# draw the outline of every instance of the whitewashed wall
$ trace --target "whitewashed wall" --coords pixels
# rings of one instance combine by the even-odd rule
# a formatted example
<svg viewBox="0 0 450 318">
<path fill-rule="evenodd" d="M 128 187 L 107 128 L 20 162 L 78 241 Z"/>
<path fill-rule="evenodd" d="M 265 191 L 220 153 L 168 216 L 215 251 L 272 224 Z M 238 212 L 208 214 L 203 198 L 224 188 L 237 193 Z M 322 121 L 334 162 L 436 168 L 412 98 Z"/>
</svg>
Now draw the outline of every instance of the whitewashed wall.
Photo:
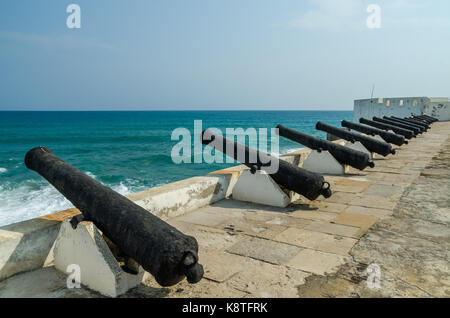
<svg viewBox="0 0 450 318">
<path fill-rule="evenodd" d="M 408 117 L 412 114 L 418 115 L 422 114 L 424 105 L 430 101 L 430 98 L 424 97 L 409 97 L 405 98 L 378 98 L 362 100 L 355 100 L 354 105 L 354 122 L 359 122 L 360 117 L 372 120 L 373 116 L 380 117 L 387 116 Z"/>
<path fill-rule="evenodd" d="M 450 100 L 447 98 L 412 97 L 411 97 L 402 97 L 398 98 L 379 98 L 359 100 L 354 100 L 354 121 L 358 122 L 360 118 L 372 119 L 374 116 L 379 117 L 388 116 L 407 117 L 413 115 L 411 114 L 418 115 L 425 114 L 437 118 L 442 121 L 450 121 Z"/>
<path fill-rule="evenodd" d="M 423 113 L 425 114 L 439 119 L 442 121 L 450 121 L 450 102 L 434 102 L 424 106 Z"/>
</svg>

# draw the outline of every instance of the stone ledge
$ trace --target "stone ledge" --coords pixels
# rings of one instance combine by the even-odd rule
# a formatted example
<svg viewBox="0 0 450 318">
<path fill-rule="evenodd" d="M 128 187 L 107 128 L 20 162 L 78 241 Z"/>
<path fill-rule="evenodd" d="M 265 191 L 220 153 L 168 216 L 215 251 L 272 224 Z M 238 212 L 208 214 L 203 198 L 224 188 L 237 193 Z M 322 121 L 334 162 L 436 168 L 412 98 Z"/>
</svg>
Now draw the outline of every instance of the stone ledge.
<svg viewBox="0 0 450 318">
<path fill-rule="evenodd" d="M 0 227 L 0 281 L 19 273 L 34 270 L 51 263 L 53 259 L 53 245 L 60 228 L 61 222 L 65 219 L 80 213 L 78 209 L 69 209 L 40 217 Z M 161 218 L 168 219 L 197 209 L 225 198 L 231 179 L 229 175 L 208 175 L 183 180 L 140 192 L 127 195 L 129 199 Z"/>
</svg>

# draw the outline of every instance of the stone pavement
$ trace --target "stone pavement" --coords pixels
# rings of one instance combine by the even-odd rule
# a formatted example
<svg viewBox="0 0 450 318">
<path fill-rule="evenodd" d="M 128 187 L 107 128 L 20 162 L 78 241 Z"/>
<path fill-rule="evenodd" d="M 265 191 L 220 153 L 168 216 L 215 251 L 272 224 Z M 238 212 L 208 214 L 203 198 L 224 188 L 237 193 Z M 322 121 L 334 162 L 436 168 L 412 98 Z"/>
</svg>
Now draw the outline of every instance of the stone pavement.
<svg viewBox="0 0 450 318">
<path fill-rule="evenodd" d="M 299 288 L 299 297 L 450 297 L 450 178 L 450 138 L 448 138 L 439 151 L 421 172 L 420 176 L 406 189 L 395 208 L 391 216 L 383 219 L 368 231 L 358 242 L 350 252 L 352 261 L 341 267 L 339 271 L 333 275 L 326 277 L 312 276 L 307 279 L 307 283 Z M 368 288 L 367 279 L 373 278 L 366 268 L 374 264 L 379 267 L 379 288 Z"/>
<path fill-rule="evenodd" d="M 302 198 L 286 208 L 275 208 L 230 200 L 225 200 L 167 221 L 184 233 L 196 237 L 200 245 L 199 258 L 205 269 L 204 279 L 193 286 L 184 281 L 170 288 L 162 288 L 147 274 L 143 283 L 121 297 L 387 297 L 450 296 L 449 262 L 450 240 L 449 224 L 450 220 L 450 123 L 434 123 L 430 131 L 399 148 L 397 155 L 384 158 L 376 157 L 376 168 L 359 171 L 352 169 L 347 176 L 326 176 L 334 193 L 332 197 L 312 202 Z M 96 293 L 83 288 L 79 290 L 65 289 L 66 276 L 49 267 L 35 271 L 15 276 L 0 283 L 0 297 L 15 295 L 14 290 L 21 290 L 20 295 L 48 297 L 99 297 Z M 45 281 L 45 287 L 28 291 L 24 287 L 30 284 L 36 285 L 39 280 Z"/>
</svg>

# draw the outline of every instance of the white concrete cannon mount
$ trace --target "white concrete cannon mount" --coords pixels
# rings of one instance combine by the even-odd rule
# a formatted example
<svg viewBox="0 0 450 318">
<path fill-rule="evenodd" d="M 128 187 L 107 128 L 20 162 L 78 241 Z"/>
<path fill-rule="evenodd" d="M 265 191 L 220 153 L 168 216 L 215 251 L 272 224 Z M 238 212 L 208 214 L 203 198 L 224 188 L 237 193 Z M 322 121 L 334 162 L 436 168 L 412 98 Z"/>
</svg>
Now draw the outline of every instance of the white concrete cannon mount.
<svg viewBox="0 0 450 318">
<path fill-rule="evenodd" d="M 302 168 L 315 173 L 331 175 L 344 175 L 349 169 L 348 165 L 343 165 L 336 160 L 328 151 L 323 151 L 319 152 L 313 149 L 309 154 L 307 158 L 303 161 Z"/>
<path fill-rule="evenodd" d="M 291 191 L 285 191 L 264 171 L 258 170 L 253 174 L 248 170 L 244 170 L 241 174 L 234 187 L 232 192 L 232 196 L 234 200 L 256 203 L 276 207 L 286 207 L 293 201 L 297 200 L 299 195 Z"/>
<path fill-rule="evenodd" d="M 79 223 L 76 229 L 73 229 L 68 218 L 62 222 L 59 234 L 55 242 L 54 255 L 54 262 L 55 268 L 62 272 L 66 273 L 79 269 L 79 276 L 81 284 L 106 296 L 116 297 L 139 285 L 141 282 L 145 271 L 140 267 L 137 275 L 127 273 L 122 270 L 103 237 L 99 229 L 91 222 L 84 221 Z M 73 280 L 69 275 L 68 280 Z"/>
<path fill-rule="evenodd" d="M 360 142 L 358 141 L 353 143 L 351 142 L 346 142 L 345 145 L 347 147 L 354 150 L 362 152 L 368 154 L 368 155 L 371 161 L 373 158 L 373 153 L 372 153 Z"/>
</svg>

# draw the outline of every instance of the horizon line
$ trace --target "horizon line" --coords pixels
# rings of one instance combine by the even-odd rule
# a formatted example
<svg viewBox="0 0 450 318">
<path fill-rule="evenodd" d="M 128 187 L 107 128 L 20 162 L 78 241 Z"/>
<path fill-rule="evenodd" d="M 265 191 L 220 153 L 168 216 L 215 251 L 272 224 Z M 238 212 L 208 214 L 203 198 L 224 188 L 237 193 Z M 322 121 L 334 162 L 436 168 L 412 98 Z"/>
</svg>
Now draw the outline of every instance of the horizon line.
<svg viewBox="0 0 450 318">
<path fill-rule="evenodd" d="M 263 111 L 353 111 L 353 109 L 322 109 L 318 110 L 312 109 L 184 109 L 186 110 L 178 109 L 170 109 L 166 110 L 162 109 L 155 109 L 151 110 L 143 109 L 134 109 L 130 110 L 122 109 L 99 109 L 87 110 L 81 109 L 63 110 L 41 109 L 43 110 L 29 109 L 18 109 L 20 110 L 7 109 L 1 110 L 0 108 L 0 112 L 104 112 L 160 112 L 164 111 L 171 112 L 194 111 L 258 111 L 256 112 Z"/>
</svg>

